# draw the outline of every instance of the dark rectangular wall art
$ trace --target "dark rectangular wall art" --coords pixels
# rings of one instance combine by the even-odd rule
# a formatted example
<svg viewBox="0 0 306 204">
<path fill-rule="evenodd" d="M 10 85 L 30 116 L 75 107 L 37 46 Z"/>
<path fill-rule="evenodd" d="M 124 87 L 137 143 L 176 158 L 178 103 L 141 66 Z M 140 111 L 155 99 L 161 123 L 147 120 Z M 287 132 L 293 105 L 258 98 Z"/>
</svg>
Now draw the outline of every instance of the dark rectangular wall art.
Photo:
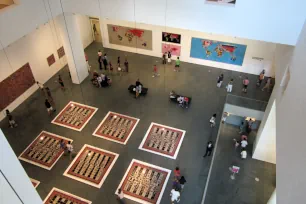
<svg viewBox="0 0 306 204">
<path fill-rule="evenodd" d="M 0 100 L 0 112 L 4 109 L 9 105 L 16 99 L 32 86 L 35 84 L 35 80 L 29 64 L 30 63 L 27 63 L 8 77 L 1 82 L 0 83 L 0 91 L 1 95 Z"/>
<path fill-rule="evenodd" d="M 179 34 L 170 33 L 166 32 L 162 32 L 162 41 L 167 42 L 175 43 L 180 44 L 181 42 L 181 35 Z"/>
<path fill-rule="evenodd" d="M 51 54 L 47 59 L 48 65 L 50 66 L 55 63 L 55 59 L 54 54 Z"/>
<path fill-rule="evenodd" d="M 63 46 L 61 47 L 60 47 L 57 51 L 59 59 L 63 57 L 65 55 L 65 51 Z"/>
</svg>

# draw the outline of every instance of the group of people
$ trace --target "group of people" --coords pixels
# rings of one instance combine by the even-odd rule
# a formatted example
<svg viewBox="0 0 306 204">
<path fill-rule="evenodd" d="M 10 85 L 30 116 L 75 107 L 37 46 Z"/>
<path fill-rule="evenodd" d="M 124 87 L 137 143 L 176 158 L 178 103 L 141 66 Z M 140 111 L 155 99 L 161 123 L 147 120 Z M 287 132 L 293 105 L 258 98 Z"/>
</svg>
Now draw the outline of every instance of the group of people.
<svg viewBox="0 0 306 204">
<path fill-rule="evenodd" d="M 98 61 L 100 70 L 104 69 L 103 68 L 103 66 L 105 70 L 109 70 L 111 72 L 115 71 L 114 70 L 113 66 L 110 60 L 109 61 L 106 53 L 103 55 L 100 49 L 97 54 L 98 56 Z M 127 59 L 125 59 L 124 64 L 124 68 L 121 67 L 121 60 L 120 56 L 118 56 L 117 61 L 117 71 L 120 72 L 129 72 L 129 64 Z"/>
<path fill-rule="evenodd" d="M 186 97 L 176 94 L 176 92 L 172 90 L 169 95 L 170 99 L 173 100 L 177 101 L 178 102 L 180 107 L 185 108 L 183 107 L 188 108 L 189 106 L 189 99 L 190 98 Z"/>
<path fill-rule="evenodd" d="M 242 159 L 246 159 L 247 157 L 247 152 L 246 148 L 248 144 L 248 136 L 251 132 L 254 121 L 251 118 L 247 121 L 244 119 L 239 127 L 239 131 L 240 137 L 237 141 L 237 139 L 233 139 L 235 143 L 235 149 L 240 146 L 241 148 L 240 154 Z"/>
<path fill-rule="evenodd" d="M 103 73 L 99 74 L 98 72 L 94 71 L 93 74 L 93 76 L 91 80 L 92 84 L 95 85 L 95 86 L 100 88 L 101 87 L 107 87 L 111 85 L 112 84 L 112 80 L 105 74 Z"/>
<path fill-rule="evenodd" d="M 242 92 L 247 93 L 248 86 L 250 82 L 248 78 L 249 77 L 245 77 L 242 82 L 243 88 L 242 87 Z M 256 82 L 257 87 L 260 87 L 265 77 L 265 70 L 263 70 L 258 77 L 257 84 Z M 268 77 L 264 86 L 262 89 L 263 92 L 266 88 L 267 89 L 269 93 L 272 84 L 271 77 Z M 224 79 L 224 75 L 223 73 L 219 75 L 217 79 L 217 87 L 220 88 L 221 88 Z M 231 79 L 228 83 L 226 87 L 227 92 L 230 93 L 232 92 L 233 88 L 233 79 Z"/>
<path fill-rule="evenodd" d="M 167 60 L 170 65 L 172 61 L 171 57 L 172 57 L 171 51 L 170 51 L 163 53 L 162 57 L 163 63 L 163 64 L 167 64 Z M 178 56 L 175 62 L 175 63 L 174 71 L 178 71 L 176 72 L 180 71 L 180 59 Z"/>
<path fill-rule="evenodd" d="M 178 203 L 180 200 L 180 196 L 186 182 L 187 182 L 184 176 L 181 176 L 181 173 L 179 167 L 176 167 L 174 171 L 174 179 L 172 185 L 172 189 L 170 195 L 172 204 L 174 204 L 176 202 Z"/>
<path fill-rule="evenodd" d="M 45 97 L 45 101 L 44 103 L 46 108 L 49 115 L 50 117 L 53 112 L 56 112 L 56 109 L 52 106 L 55 106 L 55 103 L 50 90 L 49 87 L 45 87 L 44 85 L 37 81 L 36 82 L 36 83 L 39 87 L 43 96 Z M 64 84 L 62 80 L 60 75 L 59 74 L 58 79 L 62 90 L 65 89 Z"/>
</svg>

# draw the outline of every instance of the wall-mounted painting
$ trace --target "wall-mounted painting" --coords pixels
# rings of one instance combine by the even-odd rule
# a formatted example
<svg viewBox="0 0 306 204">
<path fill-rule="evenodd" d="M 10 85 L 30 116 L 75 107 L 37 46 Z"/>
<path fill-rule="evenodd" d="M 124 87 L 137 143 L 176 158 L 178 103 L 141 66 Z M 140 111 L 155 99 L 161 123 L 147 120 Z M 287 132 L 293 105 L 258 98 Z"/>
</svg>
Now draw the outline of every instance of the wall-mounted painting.
<svg viewBox="0 0 306 204">
<path fill-rule="evenodd" d="M 57 51 L 59 59 L 65 55 L 65 51 L 63 46 L 61 47 L 57 50 Z"/>
<path fill-rule="evenodd" d="M 162 32 L 162 41 L 167 42 L 175 43 L 180 44 L 181 40 L 181 35 L 172 33 L 164 32 Z"/>
<path fill-rule="evenodd" d="M 236 0 L 206 0 L 207 3 L 211 3 L 223 5 L 235 5 L 236 4 Z"/>
<path fill-rule="evenodd" d="M 50 66 L 55 63 L 55 59 L 54 54 L 51 54 L 47 59 L 48 65 Z"/>
<path fill-rule="evenodd" d="M 4 109 L 9 105 L 16 99 L 32 86 L 35 84 L 35 80 L 29 64 L 30 63 L 27 63 L 19 69 L 13 73 L 1 82 L 0 83 L 0 91 L 1 95 L 0 100 L 0 112 Z"/>
<path fill-rule="evenodd" d="M 242 66 L 247 46 L 238 44 L 223 42 L 205 39 L 196 38 L 192 38 L 191 42 L 191 46 L 190 57 L 220 62 L 230 64 Z"/>
<path fill-rule="evenodd" d="M 109 42 L 112 44 L 120 45 L 125 46 L 136 48 L 144 49 L 148 50 L 152 50 L 152 31 L 137 28 L 133 28 L 115 25 L 112 25 L 108 24 L 108 30 Z"/>
<path fill-rule="evenodd" d="M 172 55 L 179 56 L 180 56 L 181 52 L 181 46 L 170 44 L 162 43 L 162 53 L 168 52 L 170 51 Z"/>
</svg>

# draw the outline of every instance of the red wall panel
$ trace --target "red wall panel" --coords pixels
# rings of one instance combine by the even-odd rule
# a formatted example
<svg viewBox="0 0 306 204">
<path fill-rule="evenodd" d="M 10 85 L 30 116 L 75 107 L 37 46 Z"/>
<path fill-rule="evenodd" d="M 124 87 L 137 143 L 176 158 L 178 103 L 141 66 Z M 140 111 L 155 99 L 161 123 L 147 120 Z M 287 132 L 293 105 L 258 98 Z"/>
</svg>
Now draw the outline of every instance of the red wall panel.
<svg viewBox="0 0 306 204">
<path fill-rule="evenodd" d="M 8 77 L 1 82 L 0 83 L 0 112 L 4 109 L 11 103 L 21 95 L 33 85 L 35 84 L 35 80 L 29 64 L 30 63 L 27 63 Z"/>
</svg>

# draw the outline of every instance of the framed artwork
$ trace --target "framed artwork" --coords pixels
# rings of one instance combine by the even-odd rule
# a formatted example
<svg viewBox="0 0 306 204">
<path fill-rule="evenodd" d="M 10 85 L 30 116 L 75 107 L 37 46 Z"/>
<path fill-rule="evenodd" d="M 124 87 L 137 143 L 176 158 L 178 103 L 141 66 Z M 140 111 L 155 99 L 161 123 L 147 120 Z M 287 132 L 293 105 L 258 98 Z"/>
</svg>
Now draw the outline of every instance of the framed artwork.
<svg viewBox="0 0 306 204">
<path fill-rule="evenodd" d="M 190 57 L 195 58 L 214 61 L 223 63 L 236 65 L 241 66 L 242 66 L 247 46 L 243 45 L 225 42 L 216 41 L 207 39 L 196 38 L 192 38 L 191 43 Z"/>
<path fill-rule="evenodd" d="M 152 50 L 152 31 L 137 28 L 133 28 L 115 25 L 107 24 L 108 29 L 109 41 L 112 45 L 113 44 L 137 48 L 148 50 Z"/>
<path fill-rule="evenodd" d="M 0 91 L 1 95 L 0 100 L 0 112 L 4 109 L 16 99 L 20 96 L 32 86 L 35 84 L 35 80 L 32 72 L 29 63 L 27 63 L 24 65 L 12 74 L 2 81 L 0 83 Z"/>
<path fill-rule="evenodd" d="M 51 54 L 47 59 L 48 65 L 50 66 L 55 63 L 55 59 L 54 54 Z"/>
<path fill-rule="evenodd" d="M 181 42 L 181 35 L 172 33 L 164 32 L 162 32 L 162 41 L 167 42 L 175 43 L 180 44 Z"/>
<path fill-rule="evenodd" d="M 65 51 L 63 46 L 61 47 L 57 50 L 57 51 L 59 59 L 65 55 Z"/>
<path fill-rule="evenodd" d="M 179 56 L 180 56 L 181 52 L 181 46 L 170 44 L 162 43 L 162 53 L 168 52 L 170 51 L 172 55 Z"/>
<path fill-rule="evenodd" d="M 236 3 L 236 0 L 206 0 L 207 3 L 210 3 L 224 5 L 233 5 L 233 7 Z"/>
</svg>

